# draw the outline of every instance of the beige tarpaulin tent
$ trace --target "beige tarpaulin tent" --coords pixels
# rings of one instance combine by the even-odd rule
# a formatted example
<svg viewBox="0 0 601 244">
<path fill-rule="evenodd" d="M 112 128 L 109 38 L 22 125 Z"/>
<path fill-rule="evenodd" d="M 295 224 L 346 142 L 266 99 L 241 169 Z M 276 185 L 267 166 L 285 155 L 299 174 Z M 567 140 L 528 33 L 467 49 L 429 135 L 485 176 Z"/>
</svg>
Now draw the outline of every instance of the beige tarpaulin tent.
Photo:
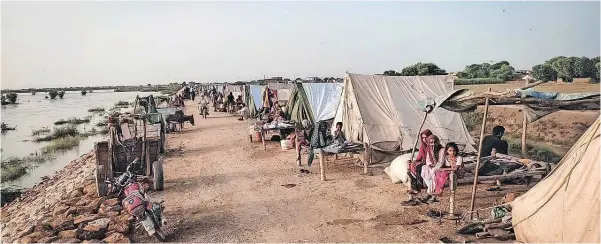
<svg viewBox="0 0 601 244">
<path fill-rule="evenodd" d="M 413 146 L 425 112 L 421 109 L 426 100 L 434 100 L 448 94 L 452 89 L 453 77 L 449 75 L 433 76 L 393 76 L 346 74 L 342 96 L 334 122 L 343 122 L 343 130 L 348 140 L 376 145 L 381 149 L 392 151 L 394 147 L 398 147 L 400 141 L 400 150 L 410 150 Z M 475 152 L 474 143 L 459 113 L 448 111 L 438 107 L 428 117 L 423 128 L 429 129 L 440 138 L 442 143 L 453 142 L 465 146 L 464 152 Z"/>
<path fill-rule="evenodd" d="M 600 231 L 599 220 L 600 210 L 599 199 L 600 181 L 599 174 L 600 154 L 600 122 L 599 117 L 594 124 L 588 129 L 549 175 L 526 193 L 515 200 L 512 204 L 512 220 L 517 240 L 523 242 L 550 243 L 560 242 L 571 243 L 581 242 L 600 243 Z"/>
</svg>

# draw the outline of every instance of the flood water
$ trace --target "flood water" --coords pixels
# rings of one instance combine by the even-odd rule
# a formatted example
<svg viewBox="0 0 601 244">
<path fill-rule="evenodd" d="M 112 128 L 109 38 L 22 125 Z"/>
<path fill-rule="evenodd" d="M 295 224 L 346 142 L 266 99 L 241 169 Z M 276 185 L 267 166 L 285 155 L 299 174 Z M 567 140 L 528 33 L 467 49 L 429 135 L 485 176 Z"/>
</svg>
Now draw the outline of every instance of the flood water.
<svg viewBox="0 0 601 244">
<path fill-rule="evenodd" d="M 1 120 L 11 127 L 17 126 L 16 130 L 1 133 L 1 156 L 3 160 L 12 157 L 25 157 L 37 152 L 49 142 L 35 143 L 32 131 L 46 127 L 52 130 L 55 126 L 54 122 L 62 119 L 75 118 L 84 118 L 90 115 L 94 115 L 90 122 L 78 126 L 79 132 L 90 131 L 98 121 L 104 120 L 103 116 L 88 112 L 88 108 L 103 107 L 107 111 L 114 106 L 116 102 L 120 100 L 134 102 L 136 96 L 158 95 L 158 93 L 136 92 L 95 91 L 84 96 L 79 92 L 66 92 L 64 99 L 44 99 L 46 93 L 38 93 L 34 95 L 22 93 L 18 94 L 18 100 L 19 104 L 2 106 L 1 113 Z M 51 175 L 61 169 L 71 161 L 88 152 L 94 147 L 94 143 L 105 139 L 101 134 L 81 140 L 79 146 L 69 151 L 57 153 L 51 161 L 38 165 L 34 168 L 29 170 L 26 175 L 14 181 L 2 183 L 2 187 L 11 186 L 23 188 L 31 187 L 41 181 L 41 177 Z M 96 127 L 100 131 L 103 127 Z"/>
</svg>

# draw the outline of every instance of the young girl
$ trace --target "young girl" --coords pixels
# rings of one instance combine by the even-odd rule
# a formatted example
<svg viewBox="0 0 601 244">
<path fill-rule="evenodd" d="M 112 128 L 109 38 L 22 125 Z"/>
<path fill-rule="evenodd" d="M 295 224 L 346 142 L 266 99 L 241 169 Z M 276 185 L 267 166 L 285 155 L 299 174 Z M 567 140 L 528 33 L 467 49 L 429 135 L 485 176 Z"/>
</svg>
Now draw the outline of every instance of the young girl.
<svg viewBox="0 0 601 244">
<path fill-rule="evenodd" d="M 460 170 L 462 166 L 463 162 L 463 158 L 458 155 L 459 150 L 457 144 L 453 142 L 448 142 L 445 148 L 444 163 L 441 168 L 436 171 L 435 176 L 436 184 L 436 188 L 435 192 L 438 196 L 442 195 L 443 190 L 444 186 L 448 180 L 451 171 L 456 172 L 456 176 L 461 176 L 458 174 L 461 174 Z"/>
</svg>

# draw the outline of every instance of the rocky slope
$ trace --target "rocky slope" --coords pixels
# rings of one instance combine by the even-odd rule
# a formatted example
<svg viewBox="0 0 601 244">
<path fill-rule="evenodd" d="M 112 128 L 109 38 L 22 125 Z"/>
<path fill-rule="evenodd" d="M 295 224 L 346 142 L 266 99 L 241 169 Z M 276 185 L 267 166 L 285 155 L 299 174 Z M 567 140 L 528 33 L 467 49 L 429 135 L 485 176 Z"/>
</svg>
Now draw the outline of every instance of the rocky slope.
<svg viewBox="0 0 601 244">
<path fill-rule="evenodd" d="M 63 169 L 50 178 L 44 180 L 32 188 L 25 191 L 21 197 L 1 208 L 0 212 L 1 222 L 1 242 L 5 243 L 9 242 L 30 243 L 34 242 L 47 243 L 103 242 L 114 243 L 129 243 L 134 224 L 128 220 L 129 216 L 121 211 L 122 209 L 120 202 L 117 198 L 98 198 L 94 177 L 95 167 L 95 156 L 93 151 L 73 161 Z"/>
</svg>

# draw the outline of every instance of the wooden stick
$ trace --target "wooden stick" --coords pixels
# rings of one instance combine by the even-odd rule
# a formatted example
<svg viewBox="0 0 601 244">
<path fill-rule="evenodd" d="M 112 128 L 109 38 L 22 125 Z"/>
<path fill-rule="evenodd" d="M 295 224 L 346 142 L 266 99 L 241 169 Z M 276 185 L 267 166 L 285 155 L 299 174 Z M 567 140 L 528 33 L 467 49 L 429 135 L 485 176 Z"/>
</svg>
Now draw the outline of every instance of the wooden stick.
<svg viewBox="0 0 601 244">
<path fill-rule="evenodd" d="M 519 88 L 520 89 L 522 90 L 534 87 L 542 84 L 546 82 L 543 81 L 539 81 L 535 82 L 531 84 L 529 84 L 523 87 Z"/>
<path fill-rule="evenodd" d="M 502 221 L 502 218 L 496 218 L 498 219 L 493 219 L 480 222 L 478 223 L 483 224 L 499 223 Z"/>
<path fill-rule="evenodd" d="M 527 131 L 527 118 L 526 114 L 527 106 L 523 106 L 523 124 L 521 140 L 522 153 L 522 157 L 525 158 L 527 155 L 526 135 Z"/>
<path fill-rule="evenodd" d="M 507 228 L 512 226 L 512 223 L 489 223 L 491 224 L 486 224 L 484 225 L 484 229 L 487 231 L 491 229 L 500 229 Z"/>
<path fill-rule="evenodd" d="M 261 138 L 264 149 L 265 150 L 266 150 L 265 137 L 265 130 L 263 129 L 261 129 Z"/>
<path fill-rule="evenodd" d="M 298 166 L 302 166 L 301 151 L 301 146 L 299 144 L 297 129 L 295 127 L 295 132 L 294 130 L 295 136 L 295 145 L 297 156 L 297 164 Z"/>
<path fill-rule="evenodd" d="M 319 159 L 320 167 L 321 181 L 326 181 L 326 175 L 324 162 L 325 158 L 324 160 L 325 157 L 323 149 L 319 149 Z"/>
<path fill-rule="evenodd" d="M 483 142 L 485 129 L 486 127 L 486 122 L 488 113 L 489 103 L 489 99 L 487 98 L 485 103 L 485 107 L 482 124 L 480 135 L 476 166 L 474 170 L 474 178 L 471 198 L 470 209 L 470 220 L 472 220 L 475 201 L 475 197 L 476 193 L 478 178 L 478 173 L 481 161 L 482 151 Z M 489 88 L 488 91 L 491 91 L 491 88 Z"/>
<path fill-rule="evenodd" d="M 366 174 L 368 173 L 368 160 L 371 160 L 371 154 L 370 150 L 369 145 L 368 143 L 364 143 L 365 152 L 363 153 L 365 154 L 363 162 L 363 173 Z"/>
<path fill-rule="evenodd" d="M 480 233 L 476 233 L 476 238 L 480 239 L 484 239 L 489 237 L 491 236 L 490 233 L 486 232 L 478 232 Z"/>
<path fill-rule="evenodd" d="M 450 183 L 450 200 L 449 198 L 450 206 L 449 215 L 452 216 L 454 216 L 455 203 L 455 193 L 456 187 L 455 172 L 453 171 L 451 171 L 449 175 Z"/>
</svg>

